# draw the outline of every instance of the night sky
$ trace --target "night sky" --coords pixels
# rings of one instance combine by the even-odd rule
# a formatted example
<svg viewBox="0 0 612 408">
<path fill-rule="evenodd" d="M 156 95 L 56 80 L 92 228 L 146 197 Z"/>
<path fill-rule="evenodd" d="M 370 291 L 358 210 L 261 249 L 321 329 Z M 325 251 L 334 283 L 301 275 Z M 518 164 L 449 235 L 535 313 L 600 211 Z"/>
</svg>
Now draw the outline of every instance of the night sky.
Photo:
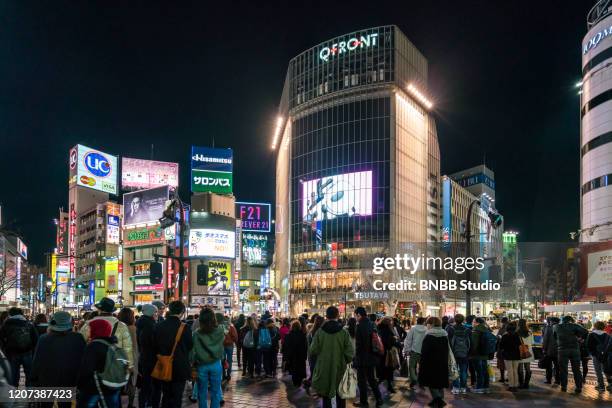
<svg viewBox="0 0 612 408">
<path fill-rule="evenodd" d="M 332 37 L 367 27 L 396 24 L 428 59 L 430 70 L 430 92 L 435 102 L 443 175 L 486 162 L 496 174 L 498 208 L 504 214 L 507 228 L 518 229 L 522 241 L 567 241 L 569 231 L 579 228 L 579 98 L 574 85 L 580 78 L 581 40 L 586 32 L 586 14 L 596 1 L 561 2 L 555 1 L 418 1 L 330 1 L 156 2 L 146 1 L 50 2 L 13 0 L 0 2 L 0 201 L 6 226 L 23 233 L 33 262 L 43 263 L 43 253 L 54 247 L 55 228 L 52 222 L 60 206 L 67 207 L 68 149 L 78 143 L 123 156 L 149 158 L 154 143 L 154 159 L 181 162 L 181 197 L 188 197 L 190 145 L 195 144 L 234 148 L 235 196 L 240 200 L 274 201 L 274 154 L 269 148 L 289 58 Z"/>
</svg>

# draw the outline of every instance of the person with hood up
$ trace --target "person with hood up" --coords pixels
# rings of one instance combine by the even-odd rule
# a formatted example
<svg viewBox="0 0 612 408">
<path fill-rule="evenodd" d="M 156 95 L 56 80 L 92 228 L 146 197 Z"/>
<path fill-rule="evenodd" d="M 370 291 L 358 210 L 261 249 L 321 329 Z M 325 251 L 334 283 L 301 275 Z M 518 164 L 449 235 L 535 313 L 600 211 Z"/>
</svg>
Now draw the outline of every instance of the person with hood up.
<svg viewBox="0 0 612 408">
<path fill-rule="evenodd" d="M 444 388 L 449 388 L 449 372 L 448 368 L 449 350 L 448 334 L 442 327 L 442 322 L 440 318 L 436 317 L 429 317 L 427 321 L 427 330 L 422 343 L 418 376 L 418 382 L 421 386 L 430 388 L 432 400 L 428 405 L 434 407 L 442 407 L 446 405 L 444 398 Z"/>
<path fill-rule="evenodd" d="M 294 320 L 291 325 L 291 330 L 285 337 L 282 344 L 282 351 L 285 361 L 285 366 L 292 377 L 293 386 L 299 387 L 304 379 L 306 378 L 306 364 L 308 349 L 306 335 L 302 329 L 301 323 L 297 320 Z"/>
<path fill-rule="evenodd" d="M 578 395 L 582 390 L 583 380 L 581 370 L 581 357 L 580 352 L 579 339 L 583 339 L 587 337 L 588 333 L 583 327 L 574 323 L 573 317 L 569 316 L 563 316 L 561 324 L 556 325 L 553 329 L 553 335 L 556 341 L 557 345 L 558 358 L 561 381 L 561 391 L 566 393 L 568 380 L 568 360 L 571 365 L 574 376 L 574 381 L 576 385 L 574 392 Z"/>
<path fill-rule="evenodd" d="M 608 391 L 612 391 L 612 376 L 605 375 L 603 371 L 608 355 L 612 350 L 607 350 L 607 346 L 609 345 L 610 337 L 604 330 L 606 324 L 602 321 L 596 321 L 593 326 L 593 330 L 588 335 L 586 343 L 590 355 L 592 356 L 594 369 L 597 379 L 597 391 L 604 392 L 606 388 L 604 381 L 604 375 L 607 377 Z"/>
<path fill-rule="evenodd" d="M 115 302 L 109 298 L 105 297 L 93 306 L 99 311 L 99 315 L 88 321 L 84 324 L 80 331 L 87 343 L 90 339 L 90 325 L 93 321 L 100 320 L 108 321 L 111 325 L 112 329 L 112 336 L 117 337 L 117 346 L 125 351 L 129 360 L 129 366 L 133 368 L 134 360 L 133 362 L 132 339 L 129 329 L 126 324 L 120 321 L 112 315 L 115 309 Z"/>
<path fill-rule="evenodd" d="M 347 366 L 353 358 L 354 351 L 347 331 L 343 330 L 342 324 L 338 322 L 339 310 L 334 306 L 329 306 L 326 311 L 326 321 L 316 333 L 310 346 L 309 353 L 317 358 L 314 373 L 312 377 L 312 387 L 316 390 L 317 394 L 323 397 L 323 408 L 332 408 L 332 399 L 336 399 L 336 408 L 346 408 L 346 401 L 337 396 L 337 391 Z"/>
<path fill-rule="evenodd" d="M 418 317 L 416 323 L 408 332 L 404 341 L 403 353 L 409 360 L 409 367 L 410 387 L 415 388 L 418 381 L 417 370 L 417 366 L 420 360 L 422 343 L 427 331 L 427 327 L 424 325 L 425 321 L 425 317 Z"/>
</svg>

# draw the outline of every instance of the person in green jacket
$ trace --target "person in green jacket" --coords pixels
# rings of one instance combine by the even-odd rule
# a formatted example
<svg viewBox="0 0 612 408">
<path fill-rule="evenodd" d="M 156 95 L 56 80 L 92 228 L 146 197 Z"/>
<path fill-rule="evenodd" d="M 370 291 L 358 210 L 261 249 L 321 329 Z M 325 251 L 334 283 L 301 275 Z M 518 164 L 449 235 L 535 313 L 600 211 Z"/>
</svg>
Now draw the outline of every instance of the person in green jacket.
<svg viewBox="0 0 612 408">
<path fill-rule="evenodd" d="M 486 324 L 485 320 L 481 316 L 474 319 L 471 339 L 470 358 L 475 368 L 476 376 L 476 387 L 471 391 L 475 393 L 490 393 L 489 385 L 488 360 L 489 357 L 483 349 L 482 344 L 484 341 L 480 338 L 490 329 Z"/>
<path fill-rule="evenodd" d="M 326 316 L 327 320 L 316 333 L 314 337 L 309 350 L 309 354 L 317 357 L 317 363 L 313 374 L 312 387 L 316 390 L 317 394 L 323 397 L 323 408 L 332 408 L 332 398 L 336 398 L 336 408 L 346 408 L 346 402 L 337 395 L 337 390 L 346 369 L 346 365 L 352 361 L 354 350 L 348 333 L 338 321 L 339 311 L 335 306 L 329 306 L 326 311 Z"/>
<path fill-rule="evenodd" d="M 221 361 L 223 357 L 224 350 L 223 345 L 224 333 L 224 329 L 222 325 L 218 325 L 215 315 L 212 309 L 204 308 L 200 314 L 199 319 L 199 329 L 193 333 L 193 347 L 191 355 L 191 360 L 193 365 L 197 371 L 197 383 L 199 408 L 207 408 L 208 390 L 209 382 L 210 384 L 211 401 L 210 408 L 219 408 L 222 397 L 222 391 L 221 387 L 222 379 L 222 368 Z"/>
</svg>

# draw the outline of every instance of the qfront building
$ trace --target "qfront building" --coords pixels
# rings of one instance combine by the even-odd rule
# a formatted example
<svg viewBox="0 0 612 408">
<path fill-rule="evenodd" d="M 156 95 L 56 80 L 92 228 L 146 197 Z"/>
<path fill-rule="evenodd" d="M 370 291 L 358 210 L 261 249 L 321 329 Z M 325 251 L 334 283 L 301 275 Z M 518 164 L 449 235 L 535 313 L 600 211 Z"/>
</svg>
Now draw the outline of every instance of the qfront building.
<svg viewBox="0 0 612 408">
<path fill-rule="evenodd" d="M 428 64 L 426 59 L 396 26 L 382 26 L 349 33 L 319 44 L 290 60 L 282 96 L 278 121 L 272 147 L 277 150 L 276 189 L 276 230 L 275 269 L 283 295 L 287 297 L 293 313 L 320 311 L 330 305 L 338 305 L 342 313 L 351 313 L 354 307 L 361 304 L 373 312 L 384 311 L 390 314 L 399 301 L 427 300 L 410 292 L 381 292 L 372 289 L 372 258 L 380 256 L 393 256 L 411 243 L 435 242 L 439 239 L 440 157 L 435 123 L 430 111 L 433 105 L 428 96 Z"/>
</svg>

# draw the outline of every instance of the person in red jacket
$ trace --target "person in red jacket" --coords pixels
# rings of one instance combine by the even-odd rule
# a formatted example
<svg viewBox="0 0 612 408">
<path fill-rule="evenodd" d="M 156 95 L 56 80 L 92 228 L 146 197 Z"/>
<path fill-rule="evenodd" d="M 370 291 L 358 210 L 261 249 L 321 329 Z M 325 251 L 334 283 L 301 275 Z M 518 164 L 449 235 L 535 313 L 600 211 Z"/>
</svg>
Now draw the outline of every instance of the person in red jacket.
<svg viewBox="0 0 612 408">
<path fill-rule="evenodd" d="M 231 378 L 232 362 L 233 352 L 234 346 L 238 340 L 238 333 L 235 327 L 227 317 L 225 321 L 226 332 L 223 344 L 225 357 L 228 363 L 228 366 L 227 370 L 224 370 L 224 378 L 228 380 Z"/>
</svg>

